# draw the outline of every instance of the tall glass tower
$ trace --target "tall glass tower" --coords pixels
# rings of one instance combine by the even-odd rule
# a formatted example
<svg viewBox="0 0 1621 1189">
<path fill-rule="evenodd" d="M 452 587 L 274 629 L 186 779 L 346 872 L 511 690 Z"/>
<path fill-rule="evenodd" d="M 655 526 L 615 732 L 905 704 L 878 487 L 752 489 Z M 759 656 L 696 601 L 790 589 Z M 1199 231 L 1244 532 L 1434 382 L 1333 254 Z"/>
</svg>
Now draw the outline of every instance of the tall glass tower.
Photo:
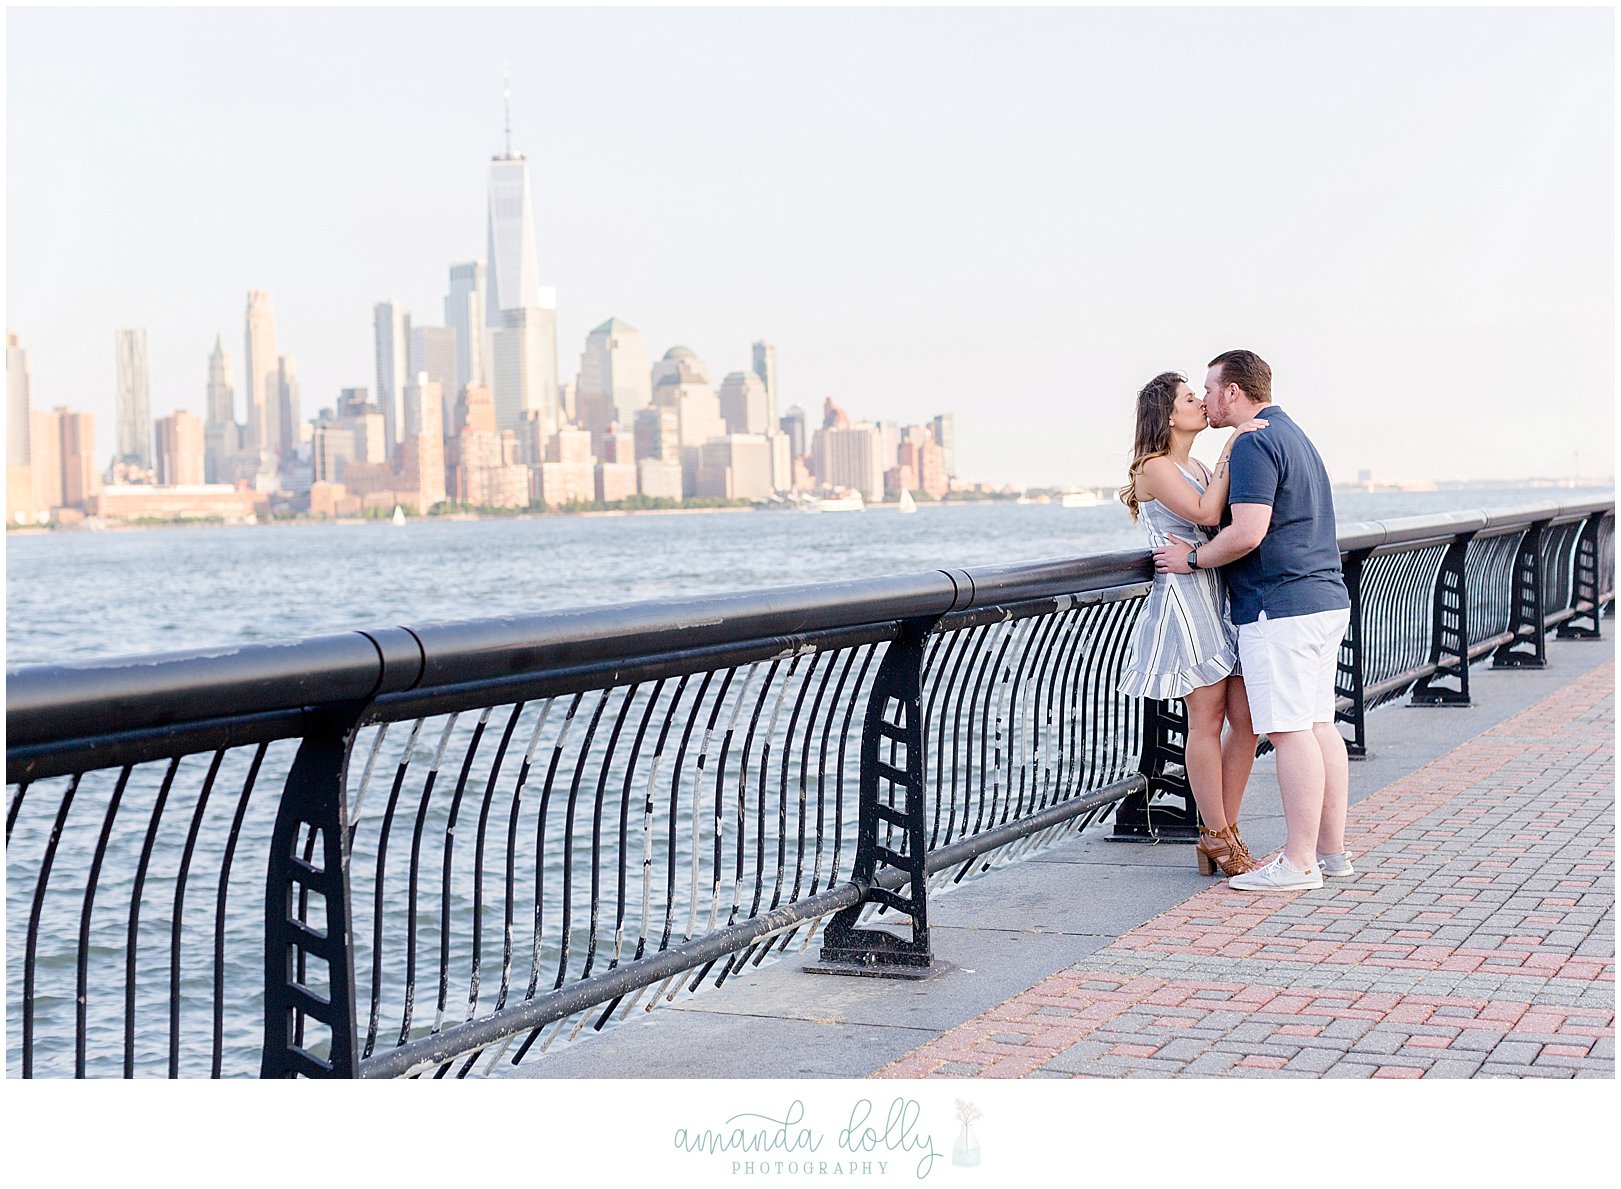
<svg viewBox="0 0 1621 1189">
<path fill-rule="evenodd" d="M 503 313 L 510 309 L 551 308 L 556 302 L 546 303 L 541 292 L 531 186 L 526 159 L 511 150 L 510 119 L 510 89 L 507 94 L 506 152 L 492 158 L 488 180 L 487 289 L 485 304 L 485 325 L 491 328 L 503 328 Z"/>
<path fill-rule="evenodd" d="M 146 335 L 144 329 L 119 329 L 117 333 L 117 447 L 120 458 L 150 468 L 153 464 L 153 428 L 150 412 Z"/>
</svg>

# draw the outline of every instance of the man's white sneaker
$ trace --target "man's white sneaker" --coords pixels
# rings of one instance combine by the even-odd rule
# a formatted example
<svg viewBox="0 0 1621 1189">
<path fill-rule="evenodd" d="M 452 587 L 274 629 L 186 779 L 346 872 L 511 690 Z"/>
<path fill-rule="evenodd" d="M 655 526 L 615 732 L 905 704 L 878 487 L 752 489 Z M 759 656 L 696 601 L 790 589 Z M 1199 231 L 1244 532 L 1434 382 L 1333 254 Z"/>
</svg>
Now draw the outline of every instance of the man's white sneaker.
<svg viewBox="0 0 1621 1189">
<path fill-rule="evenodd" d="M 1316 854 L 1317 865 L 1323 876 L 1330 878 L 1341 878 L 1354 876 L 1356 872 L 1351 860 L 1351 852 L 1346 851 L 1332 855 Z"/>
<path fill-rule="evenodd" d="M 1257 870 L 1228 878 L 1228 886 L 1234 889 L 1249 891 L 1291 891 L 1315 889 L 1323 887 L 1323 876 L 1315 866 L 1310 871 L 1304 872 L 1294 869 L 1282 853 L 1276 859 Z"/>
</svg>

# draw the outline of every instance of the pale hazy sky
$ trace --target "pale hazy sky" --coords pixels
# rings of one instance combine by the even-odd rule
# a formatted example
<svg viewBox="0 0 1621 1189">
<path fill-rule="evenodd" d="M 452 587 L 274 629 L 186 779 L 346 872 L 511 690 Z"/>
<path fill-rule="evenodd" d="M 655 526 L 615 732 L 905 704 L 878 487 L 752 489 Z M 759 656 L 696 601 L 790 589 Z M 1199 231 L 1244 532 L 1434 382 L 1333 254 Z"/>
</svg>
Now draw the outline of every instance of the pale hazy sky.
<svg viewBox="0 0 1621 1189">
<path fill-rule="evenodd" d="M 307 416 L 352 384 L 374 387 L 371 304 L 393 296 L 421 323 L 440 324 L 449 263 L 483 255 L 485 166 L 501 145 L 501 67 L 511 63 L 515 146 L 532 161 L 543 282 L 558 288 L 560 373 L 572 380 L 586 332 L 612 314 L 641 329 L 654 355 L 685 342 L 721 376 L 746 367 L 751 339 L 777 343 L 784 404 L 835 398 L 855 416 L 918 420 L 945 409 L 957 413 L 960 473 L 994 481 L 1115 483 L 1124 464 L 1135 389 L 1169 367 L 1196 376 L 1217 351 L 1245 345 L 1272 362 L 1276 397 L 1317 438 L 1334 477 L 1453 478 L 1573 473 L 1611 475 L 1614 463 L 1614 15 L 1609 9 L 1269 9 L 9 10 L 6 321 L 30 352 L 36 408 L 65 403 L 97 413 L 104 457 L 113 449 L 116 327 L 148 329 L 153 415 L 202 406 L 207 355 L 218 332 L 231 353 L 240 403 L 245 292 L 272 292 L 281 349 L 297 358 Z"/>
</svg>

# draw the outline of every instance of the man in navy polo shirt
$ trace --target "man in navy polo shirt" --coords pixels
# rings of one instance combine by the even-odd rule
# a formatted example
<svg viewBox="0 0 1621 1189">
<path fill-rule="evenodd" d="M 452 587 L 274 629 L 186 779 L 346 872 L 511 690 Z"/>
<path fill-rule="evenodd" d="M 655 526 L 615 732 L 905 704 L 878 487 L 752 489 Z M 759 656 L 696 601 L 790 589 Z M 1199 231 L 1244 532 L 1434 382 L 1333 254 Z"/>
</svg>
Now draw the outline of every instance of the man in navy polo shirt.
<svg viewBox="0 0 1621 1189">
<path fill-rule="evenodd" d="M 1286 413 L 1271 402 L 1271 369 L 1256 353 L 1236 349 L 1212 359 L 1205 383 L 1205 410 L 1210 426 L 1236 426 L 1258 415 L 1268 421 L 1266 429 L 1240 436 L 1230 455 L 1229 522 L 1213 540 L 1196 548 L 1182 541 L 1154 550 L 1157 571 L 1186 574 L 1194 568 L 1222 567 L 1239 636 L 1240 664 L 1256 732 L 1267 736 L 1275 749 L 1287 829 L 1286 846 L 1272 863 L 1227 881 L 1236 890 L 1294 890 L 1322 887 L 1323 877 L 1355 874 L 1343 842 L 1348 800 L 1348 766 L 1345 745 L 1334 723 L 1336 669 L 1339 646 L 1348 625 L 1350 601 L 1343 581 L 1329 478 L 1316 448 Z"/>
</svg>

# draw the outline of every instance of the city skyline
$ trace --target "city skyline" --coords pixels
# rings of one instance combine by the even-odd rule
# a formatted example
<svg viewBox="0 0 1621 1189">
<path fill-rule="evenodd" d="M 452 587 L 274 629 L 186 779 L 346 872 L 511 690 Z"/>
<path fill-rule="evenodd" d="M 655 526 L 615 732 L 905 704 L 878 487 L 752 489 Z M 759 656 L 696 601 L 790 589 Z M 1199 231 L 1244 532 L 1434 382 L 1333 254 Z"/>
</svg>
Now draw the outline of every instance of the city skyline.
<svg viewBox="0 0 1621 1189">
<path fill-rule="evenodd" d="M 436 321 L 450 264 L 475 260 L 488 211 L 477 173 L 504 150 L 499 69 L 426 92 L 383 78 L 370 98 L 335 73 L 343 52 L 369 31 L 408 65 L 441 48 L 522 32 L 542 47 L 513 71 L 513 141 L 534 172 L 541 287 L 555 287 L 560 380 L 592 328 L 613 317 L 641 327 L 651 354 L 688 344 L 724 374 L 751 369 L 746 344 L 769 339 L 786 359 L 778 412 L 826 398 L 907 424 L 950 406 L 967 428 L 959 471 L 997 483 L 1111 483 L 1123 462 L 1135 387 L 1167 365 L 1197 377 L 1210 354 L 1243 342 L 1274 363 L 1279 403 L 1322 425 L 1376 394 L 1324 450 L 1336 480 L 1566 474 L 1578 448 L 1587 474 L 1613 473 L 1613 408 L 1581 414 L 1550 397 L 1610 368 L 1613 317 L 1612 118 L 1608 12 L 1201 12 L 1173 22 L 1163 12 L 853 12 L 846 17 L 877 39 L 917 32 L 914 60 L 885 82 L 877 49 L 838 49 L 838 20 L 813 12 L 563 13 L 392 14 L 292 12 L 282 27 L 236 12 L 79 14 L 28 10 L 11 14 L 9 89 L 18 120 L 9 174 L 11 233 L 8 322 L 30 350 L 35 408 L 69 405 L 96 413 L 102 455 L 111 454 L 116 383 L 107 330 L 148 330 L 152 417 L 203 407 L 209 345 L 233 334 L 246 289 L 275 293 L 278 337 L 296 355 L 307 410 L 332 405 L 340 388 L 374 384 L 365 314 L 383 296 Z M 255 56 L 307 39 L 309 91 L 266 105 L 201 94 L 216 66 L 188 79 L 150 68 L 227 29 L 253 31 Z M 593 32 L 641 67 L 673 54 L 696 67 L 690 84 L 651 100 L 640 85 L 583 112 L 566 88 L 604 52 Z M 216 145 L 221 169 L 257 152 L 263 185 L 228 195 L 191 186 L 195 143 Z M 1254 182 L 1222 185 L 1207 147 L 1241 131 Z M 833 73 L 816 115 L 788 101 L 789 82 Z M 747 43 L 761 52 L 722 83 L 703 73 Z M 935 75 L 970 65 L 968 95 L 953 99 Z M 122 185 L 68 184 L 99 161 Z M 1152 61 L 1159 86 L 1127 76 L 1125 65 Z M 792 32 L 805 61 L 786 64 L 778 40 Z M 102 259 L 95 287 L 76 251 Z M 186 222 L 185 244 L 150 232 Z M 82 117 L 113 86 L 122 102 Z M 1059 48 L 1077 55 L 1074 76 L 1058 70 Z M 87 228 L 77 239 L 52 232 L 75 218 Z M 1403 432 L 1377 424 L 1394 403 Z M 243 119 L 245 147 L 220 137 Z"/>
</svg>

